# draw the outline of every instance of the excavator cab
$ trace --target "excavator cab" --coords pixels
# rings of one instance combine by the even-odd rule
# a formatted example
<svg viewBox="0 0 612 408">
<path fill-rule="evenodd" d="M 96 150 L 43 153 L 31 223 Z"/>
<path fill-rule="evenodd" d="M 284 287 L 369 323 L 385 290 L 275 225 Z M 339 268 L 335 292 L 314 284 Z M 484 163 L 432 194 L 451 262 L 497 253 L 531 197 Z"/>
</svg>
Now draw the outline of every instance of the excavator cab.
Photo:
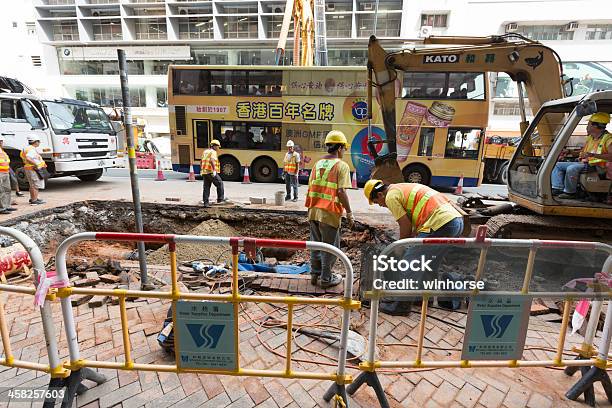
<svg viewBox="0 0 612 408">
<path fill-rule="evenodd" d="M 612 218 L 612 205 L 607 204 L 612 183 L 604 171 L 589 167 L 579 175 L 579 186 L 583 195 L 575 199 L 562 199 L 553 195 L 551 178 L 557 163 L 566 159 L 564 155 L 568 146 L 583 145 L 587 137 L 586 124 L 590 115 L 597 112 L 612 113 L 612 91 L 590 93 L 585 96 L 570 97 L 544 103 L 523 136 L 522 140 L 509 164 L 508 179 L 509 198 L 521 206 L 541 215 L 563 215 L 573 217 Z M 543 139 L 552 140 L 551 146 L 538 146 L 537 141 Z M 533 149 L 525 149 L 526 145 L 534 140 Z"/>
</svg>

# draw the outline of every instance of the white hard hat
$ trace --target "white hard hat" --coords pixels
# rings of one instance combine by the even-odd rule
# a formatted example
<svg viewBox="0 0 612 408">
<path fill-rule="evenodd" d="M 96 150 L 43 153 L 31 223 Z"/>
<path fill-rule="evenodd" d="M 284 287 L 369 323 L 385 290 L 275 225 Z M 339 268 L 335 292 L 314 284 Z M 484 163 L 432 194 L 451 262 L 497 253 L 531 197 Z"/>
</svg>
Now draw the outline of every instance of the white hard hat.
<svg viewBox="0 0 612 408">
<path fill-rule="evenodd" d="M 292 140 L 288 140 L 286 146 L 287 147 L 294 147 L 295 144 L 294 143 Z"/>
<path fill-rule="evenodd" d="M 27 141 L 30 142 L 40 141 L 40 137 L 37 135 L 28 135 L 27 137 Z"/>
</svg>

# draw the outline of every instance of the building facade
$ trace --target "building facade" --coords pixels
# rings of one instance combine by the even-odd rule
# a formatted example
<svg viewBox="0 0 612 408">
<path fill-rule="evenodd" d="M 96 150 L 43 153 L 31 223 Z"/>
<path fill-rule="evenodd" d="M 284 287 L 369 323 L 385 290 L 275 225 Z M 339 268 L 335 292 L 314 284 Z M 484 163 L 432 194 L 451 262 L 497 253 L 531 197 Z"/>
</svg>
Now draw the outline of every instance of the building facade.
<svg viewBox="0 0 612 408">
<path fill-rule="evenodd" d="M 146 133 L 153 135 L 168 134 L 166 101 L 167 85 L 166 70 L 169 63 L 239 65 L 274 64 L 274 55 L 286 2 L 279 0 L 31 0 L 32 20 L 23 24 L 35 23 L 41 46 L 41 67 L 46 77 L 52 79 L 44 88 L 45 92 L 93 101 L 106 107 L 121 106 L 116 50 L 118 46 L 126 50 L 134 115 L 146 124 Z M 326 18 L 329 65 L 365 65 L 367 60 L 367 42 L 375 27 L 377 37 L 384 38 L 386 49 L 401 49 L 410 40 L 425 35 L 486 35 L 517 32 L 553 47 L 566 63 L 567 74 L 581 77 L 576 85 L 589 88 L 583 79 L 597 77 L 597 86 L 612 82 L 612 75 L 607 75 L 612 67 L 612 11 L 607 0 L 381 0 L 373 0 L 326 0 Z M 514 85 L 501 75 L 492 77 L 494 97 L 490 127 L 501 131 L 518 131 L 518 105 Z M 284 63 L 290 64 L 290 51 Z M 289 40 L 287 50 L 293 49 Z"/>
</svg>

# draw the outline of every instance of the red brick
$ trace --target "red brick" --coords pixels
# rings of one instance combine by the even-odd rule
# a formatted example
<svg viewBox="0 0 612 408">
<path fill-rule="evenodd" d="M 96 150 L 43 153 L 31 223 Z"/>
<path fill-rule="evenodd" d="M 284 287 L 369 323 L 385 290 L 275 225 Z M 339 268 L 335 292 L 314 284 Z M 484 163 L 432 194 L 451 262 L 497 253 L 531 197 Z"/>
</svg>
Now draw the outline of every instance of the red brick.
<svg viewBox="0 0 612 408">
<path fill-rule="evenodd" d="M 276 380 L 274 380 L 264 385 L 269 392 L 274 400 L 280 408 L 282 408 L 288 405 L 293 402 L 293 398 L 288 392 L 286 388 Z"/>
<path fill-rule="evenodd" d="M 223 385 L 217 376 L 206 374 L 197 374 L 200 380 L 209 399 L 213 399 L 214 398 L 225 391 Z"/>
<path fill-rule="evenodd" d="M 479 389 L 468 383 L 467 382 L 459 392 L 455 399 L 457 402 L 461 403 L 464 407 L 468 408 L 472 408 L 476 404 L 482 393 Z"/>
<path fill-rule="evenodd" d="M 255 404 L 259 405 L 270 397 L 270 395 L 260 380 L 251 376 L 243 381 L 243 385 L 249 395 Z"/>
<path fill-rule="evenodd" d="M 185 393 L 187 397 L 188 396 L 202 389 L 202 384 L 197 374 L 189 373 L 185 374 L 179 374 L 179 379 Z"/>
<path fill-rule="evenodd" d="M 504 393 L 491 386 L 489 386 L 484 392 L 479 401 L 479 403 L 488 408 L 495 408 L 500 407 L 504 399 L 505 395 Z M 542 408 L 541 406 L 538 408 Z"/>
<path fill-rule="evenodd" d="M 446 405 L 453 401 L 459 390 L 450 383 L 445 381 L 438 387 L 437 391 L 433 394 L 432 398 L 437 402 L 443 405 Z"/>
</svg>

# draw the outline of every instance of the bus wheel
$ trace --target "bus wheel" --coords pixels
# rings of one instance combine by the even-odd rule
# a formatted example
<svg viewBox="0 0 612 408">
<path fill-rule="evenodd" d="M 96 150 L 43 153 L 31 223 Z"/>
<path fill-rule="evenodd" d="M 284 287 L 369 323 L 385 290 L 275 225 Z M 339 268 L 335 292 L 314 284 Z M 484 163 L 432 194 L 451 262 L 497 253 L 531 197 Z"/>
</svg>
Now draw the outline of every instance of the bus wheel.
<svg viewBox="0 0 612 408">
<path fill-rule="evenodd" d="M 235 158 L 227 156 L 220 158 L 220 175 L 223 180 L 232 181 L 240 181 L 241 175 L 241 167 L 239 162 Z"/>
<path fill-rule="evenodd" d="M 417 183 L 427 185 L 429 185 L 430 181 L 430 175 L 428 170 L 423 165 L 414 164 L 405 167 L 402 172 L 404 177 L 404 181 L 411 183 Z"/>
<path fill-rule="evenodd" d="M 508 179 L 508 171 L 509 163 L 507 160 L 501 167 L 501 168 L 496 179 L 496 182 L 500 184 L 507 185 Z"/>
<path fill-rule="evenodd" d="M 253 173 L 253 177 L 255 181 L 265 183 L 271 183 L 276 181 L 278 169 L 276 164 L 271 160 L 266 158 L 262 158 L 255 161 L 252 166 Z"/>
</svg>

